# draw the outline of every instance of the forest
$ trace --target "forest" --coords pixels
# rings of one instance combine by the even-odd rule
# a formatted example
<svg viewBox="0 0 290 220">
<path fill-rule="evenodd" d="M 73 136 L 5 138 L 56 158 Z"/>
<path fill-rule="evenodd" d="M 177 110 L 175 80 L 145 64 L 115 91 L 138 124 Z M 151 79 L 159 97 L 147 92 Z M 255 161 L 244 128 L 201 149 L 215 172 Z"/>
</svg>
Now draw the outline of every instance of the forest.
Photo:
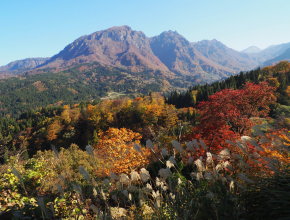
<svg viewBox="0 0 290 220">
<path fill-rule="evenodd" d="M 126 69 L 101 65 L 97 63 L 85 63 L 87 64 L 77 65 L 64 70 L 45 69 L 40 73 L 28 73 L 23 76 L 14 77 L 6 79 L 0 79 L 0 101 L 1 105 L 0 112 L 0 116 L 4 116 L 9 115 L 13 117 L 17 117 L 26 112 L 32 109 L 49 106 L 55 106 L 76 104 L 93 101 L 97 102 L 102 98 L 106 98 L 110 92 L 115 92 L 120 96 L 125 95 L 131 97 L 135 97 L 152 92 L 161 92 L 166 93 L 174 89 L 184 89 L 189 87 L 193 81 L 182 77 L 173 77 L 162 74 L 160 71 L 146 70 L 142 72 L 133 72 Z"/>
<path fill-rule="evenodd" d="M 9 84 L 18 87 L 23 84 L 23 89 L 32 88 L 49 92 L 58 90 L 47 90 L 48 86 L 73 88 L 69 94 L 58 94 L 68 97 L 68 101 L 53 105 L 56 99 L 48 99 L 45 93 L 33 99 L 33 94 L 28 93 L 27 97 L 21 97 L 21 106 L 16 106 L 22 90 L 17 90 L 0 83 L 0 91 L 10 95 L 0 97 L 0 103 L 6 102 L 0 121 L 0 219 L 282 219 L 290 219 L 290 171 L 289 167 L 290 127 L 290 62 L 281 62 L 275 65 L 241 73 L 221 81 L 203 85 L 195 85 L 182 92 L 178 91 L 165 95 L 151 88 L 155 85 L 148 82 L 147 87 L 139 88 L 133 81 L 127 88 L 140 94 L 93 101 L 103 91 L 100 87 L 92 92 L 91 86 L 95 85 L 92 75 L 84 78 L 93 80 L 84 84 L 71 84 L 74 77 L 84 77 L 76 69 L 73 76 L 64 72 L 49 79 L 48 75 L 35 75 L 31 77 L 43 79 L 30 81 L 30 76 L 23 81 L 19 78 L 10 80 Z M 115 69 L 108 76 L 118 77 Z M 78 93 L 71 92 L 77 85 L 80 89 Z M 118 85 L 114 91 L 124 91 Z M 41 100 L 45 100 L 45 106 L 40 106 Z M 96 80 L 104 77 L 94 75 Z M 46 76 L 45 85 L 41 83 Z M 63 81 L 63 85 L 54 83 Z M 53 78 L 62 77 L 61 81 Z M 56 92 L 51 96 L 59 96 Z M 93 70 L 86 73 L 93 74 Z"/>
</svg>

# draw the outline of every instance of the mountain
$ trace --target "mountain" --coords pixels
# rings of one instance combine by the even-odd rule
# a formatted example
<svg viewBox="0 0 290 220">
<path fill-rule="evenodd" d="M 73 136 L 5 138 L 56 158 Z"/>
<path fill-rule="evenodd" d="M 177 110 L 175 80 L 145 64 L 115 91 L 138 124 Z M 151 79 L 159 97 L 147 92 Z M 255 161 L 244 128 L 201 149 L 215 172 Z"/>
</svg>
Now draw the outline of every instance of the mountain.
<svg viewBox="0 0 290 220">
<path fill-rule="evenodd" d="M 118 27 L 114 27 L 82 37 L 65 47 L 62 51 L 51 58 L 41 65 L 40 68 L 61 68 L 77 64 L 97 62 L 103 65 L 125 68 L 135 72 L 142 71 L 149 69 L 154 71 L 158 70 L 165 74 L 172 75 L 182 75 L 191 77 L 198 82 L 209 82 L 227 77 L 233 73 L 232 70 L 215 63 L 205 57 L 192 47 L 190 42 L 176 32 L 170 31 L 164 32 L 158 36 L 151 38 L 146 37 L 144 33 L 132 30 L 129 26 L 122 26 Z"/>
<path fill-rule="evenodd" d="M 265 62 L 264 61 L 264 66 L 272 65 L 278 63 L 280 61 L 290 61 L 290 48 L 287 49 L 287 50 L 280 55 L 276 57 Z"/>
<path fill-rule="evenodd" d="M 176 32 L 172 31 L 168 31 L 162 33 L 158 36 L 151 38 L 151 47 L 155 55 L 167 66 L 169 70 L 176 73 L 190 76 L 195 77 L 198 81 L 202 78 L 210 80 L 215 80 L 219 79 L 224 78 L 233 73 L 230 69 L 220 65 L 205 57 L 198 51 L 193 47 L 191 43 L 182 36 Z"/>
<path fill-rule="evenodd" d="M 255 61 L 248 55 L 244 53 L 239 52 L 230 48 L 218 41 L 214 39 L 215 40 L 206 40 L 200 41 L 194 44 L 193 46 L 204 56 L 214 62 L 220 65 L 229 69 L 233 73 L 246 70 L 252 69 L 258 66 L 259 64 Z"/>
<path fill-rule="evenodd" d="M 56 68 L 68 66 L 75 64 L 95 62 L 99 62 L 100 64 L 121 67 L 126 67 L 134 71 L 141 71 L 148 68 L 156 70 L 169 71 L 166 67 L 153 53 L 150 47 L 149 39 L 142 32 L 133 30 L 127 26 L 121 26 L 119 27 L 114 27 L 85 36 L 81 37 L 65 47 L 65 48 L 42 65 L 42 67 L 56 67 Z"/>
<path fill-rule="evenodd" d="M 251 46 L 247 48 L 240 52 L 248 54 L 253 54 L 261 52 L 261 49 L 255 46 Z"/>
<path fill-rule="evenodd" d="M 274 45 L 269 47 L 262 51 L 261 51 L 260 55 L 261 53 L 265 58 L 266 56 L 271 57 L 273 58 L 278 56 L 285 52 L 286 50 L 290 48 L 290 41 L 289 43 L 285 43 L 277 45 Z"/>
<path fill-rule="evenodd" d="M 265 61 L 266 63 L 270 63 L 266 61 L 276 58 L 283 54 L 286 50 L 290 48 L 290 42 L 288 43 L 286 43 L 275 45 L 270 46 L 265 49 L 260 51 L 259 53 L 249 54 L 248 54 L 252 59 L 257 61 L 260 65 L 264 65 Z M 280 61 L 282 60 L 278 60 L 276 61 Z"/>
<path fill-rule="evenodd" d="M 20 73 L 24 71 L 30 70 L 39 66 L 46 62 L 49 58 L 26 58 L 28 59 L 19 60 L 11 62 L 8 64 L 4 66 L 0 66 L 0 73 Z"/>
<path fill-rule="evenodd" d="M 251 47 L 241 52 L 232 49 L 217 40 L 205 40 L 197 42 L 190 42 L 181 35 L 174 31 L 166 31 L 157 36 L 149 38 L 143 32 L 133 30 L 127 26 L 119 26 L 95 32 L 81 37 L 69 44 L 57 54 L 49 58 L 32 58 L 13 62 L 0 68 L 0 78 L 17 74 L 25 73 L 27 75 L 50 72 L 54 73 L 73 68 L 74 66 L 95 63 L 108 67 L 112 67 L 126 69 L 127 72 L 139 73 L 150 72 L 158 72 L 166 79 L 183 79 L 194 84 L 201 83 L 207 83 L 226 78 L 241 71 L 244 71 L 258 67 L 268 60 L 276 58 L 275 62 L 285 57 L 283 53 L 290 47 L 290 43 L 275 45 L 260 51 L 255 47 Z"/>
</svg>

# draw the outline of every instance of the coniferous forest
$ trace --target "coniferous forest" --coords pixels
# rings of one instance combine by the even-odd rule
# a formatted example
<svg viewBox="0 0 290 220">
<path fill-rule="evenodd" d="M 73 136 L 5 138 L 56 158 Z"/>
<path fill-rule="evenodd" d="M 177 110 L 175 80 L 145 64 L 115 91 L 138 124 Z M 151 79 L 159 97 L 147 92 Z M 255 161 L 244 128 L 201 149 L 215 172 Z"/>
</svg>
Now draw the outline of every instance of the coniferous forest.
<svg viewBox="0 0 290 220">
<path fill-rule="evenodd" d="M 290 63 L 285 61 L 275 65 L 244 72 L 210 84 L 196 85 L 189 87 L 192 83 L 182 85 L 182 81 L 175 79 L 169 82 L 179 88 L 189 88 L 185 91 L 168 89 L 162 90 L 158 81 L 158 73 L 151 73 L 155 77 L 156 85 L 150 79 L 142 76 L 143 80 L 149 83 L 140 84 L 121 69 L 113 69 L 109 72 L 98 65 L 79 75 L 78 67 L 56 74 L 38 74 L 24 78 L 11 78 L 0 84 L 1 97 L 0 142 L 0 219 L 290 219 L 290 172 L 289 168 L 290 126 Z M 121 76 L 123 84 L 102 84 L 105 75 L 113 80 Z M 102 94 L 112 91 L 119 92 L 126 89 L 127 93 L 101 99 Z M 83 79 L 83 85 L 74 80 L 79 77 Z M 63 102 L 54 103 L 62 98 Z"/>
</svg>

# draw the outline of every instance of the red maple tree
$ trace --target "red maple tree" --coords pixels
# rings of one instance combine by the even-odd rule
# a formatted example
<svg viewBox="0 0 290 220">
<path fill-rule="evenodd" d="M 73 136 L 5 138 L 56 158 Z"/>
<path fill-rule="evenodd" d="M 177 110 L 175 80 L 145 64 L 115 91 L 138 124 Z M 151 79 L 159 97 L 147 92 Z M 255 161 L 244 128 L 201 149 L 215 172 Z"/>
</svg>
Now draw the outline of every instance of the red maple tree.
<svg viewBox="0 0 290 220">
<path fill-rule="evenodd" d="M 267 82 L 262 82 L 258 84 L 250 83 L 246 83 L 242 89 L 237 90 L 229 89 L 225 89 L 210 96 L 208 101 L 201 102 L 198 106 L 200 116 L 199 118 L 200 124 L 194 128 L 193 134 L 191 138 L 202 138 L 210 148 L 220 149 L 227 146 L 226 140 L 235 140 L 241 136 L 249 133 L 253 124 L 250 118 L 253 117 L 266 117 L 270 110 L 269 105 L 274 104 L 276 100 L 275 92 L 275 88 L 270 86 Z"/>
</svg>

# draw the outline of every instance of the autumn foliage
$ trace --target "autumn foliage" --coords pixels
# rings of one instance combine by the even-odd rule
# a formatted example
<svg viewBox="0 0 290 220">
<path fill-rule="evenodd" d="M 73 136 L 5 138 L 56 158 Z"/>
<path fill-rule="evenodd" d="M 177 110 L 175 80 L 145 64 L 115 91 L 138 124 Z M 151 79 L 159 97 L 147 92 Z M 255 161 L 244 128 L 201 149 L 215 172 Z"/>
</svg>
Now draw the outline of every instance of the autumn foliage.
<svg viewBox="0 0 290 220">
<path fill-rule="evenodd" d="M 199 138 L 204 139 L 207 145 L 213 148 L 220 149 L 227 146 L 226 140 L 234 140 L 242 135 L 249 134 L 250 130 L 253 125 L 251 118 L 254 117 L 266 117 L 270 110 L 269 105 L 274 104 L 276 100 L 275 93 L 274 95 L 275 88 L 270 86 L 265 82 L 259 83 L 261 84 L 247 83 L 241 90 L 225 89 L 210 96 L 208 101 L 201 102 L 198 107 L 200 112 L 200 124 L 193 129 L 193 136 L 190 138 Z"/>
<path fill-rule="evenodd" d="M 50 124 L 49 125 L 47 129 L 47 139 L 50 141 L 57 139 L 58 135 L 58 134 L 62 129 L 62 125 L 60 121 L 60 120 L 55 119 L 57 120 L 55 120 Z"/>
<path fill-rule="evenodd" d="M 287 148 L 289 148 L 290 146 L 290 141 L 289 134 L 286 133 L 290 133 L 285 129 L 279 129 L 277 130 L 272 130 L 266 133 L 264 138 L 260 140 L 260 145 L 263 149 L 264 150 L 263 155 L 269 157 L 276 159 L 285 164 L 290 163 L 290 158 L 288 154 Z"/>
<path fill-rule="evenodd" d="M 100 134 L 100 139 L 97 145 L 94 145 L 95 153 L 104 163 L 109 165 L 108 169 L 104 167 L 101 173 L 105 174 L 116 173 L 128 173 L 132 170 L 145 166 L 149 163 L 149 159 L 151 155 L 151 151 L 147 148 L 141 148 L 139 144 L 142 137 L 139 133 L 136 133 L 128 129 L 123 128 L 119 129 L 115 128 L 111 128 L 105 132 Z"/>
</svg>

